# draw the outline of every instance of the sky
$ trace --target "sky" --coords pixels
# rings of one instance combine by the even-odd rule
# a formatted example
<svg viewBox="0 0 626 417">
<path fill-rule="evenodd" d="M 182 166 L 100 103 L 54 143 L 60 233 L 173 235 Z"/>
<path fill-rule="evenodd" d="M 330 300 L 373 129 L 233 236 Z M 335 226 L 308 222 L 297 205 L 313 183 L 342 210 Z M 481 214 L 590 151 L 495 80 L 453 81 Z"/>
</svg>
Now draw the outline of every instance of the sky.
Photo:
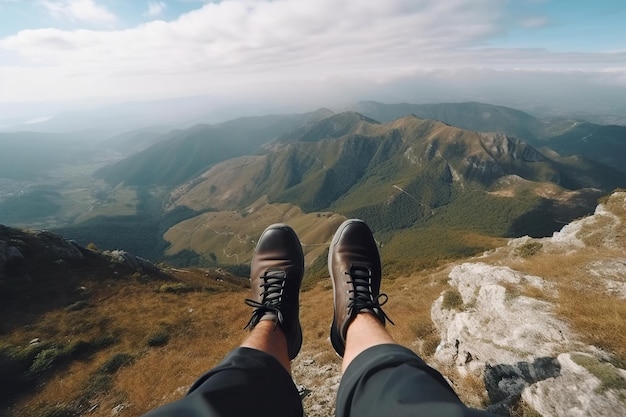
<svg viewBox="0 0 626 417">
<path fill-rule="evenodd" d="M 626 112 L 626 3 L 622 0 L 181 0 L 158 1 L 124 0 L 0 0 L 0 105 L 0 110 L 42 103 L 64 103 L 90 100 L 119 101 L 145 100 L 204 95 L 226 100 L 279 102 L 311 105 L 372 99 L 389 102 L 484 101 L 500 104 L 548 105 L 577 107 L 585 111 Z"/>
</svg>

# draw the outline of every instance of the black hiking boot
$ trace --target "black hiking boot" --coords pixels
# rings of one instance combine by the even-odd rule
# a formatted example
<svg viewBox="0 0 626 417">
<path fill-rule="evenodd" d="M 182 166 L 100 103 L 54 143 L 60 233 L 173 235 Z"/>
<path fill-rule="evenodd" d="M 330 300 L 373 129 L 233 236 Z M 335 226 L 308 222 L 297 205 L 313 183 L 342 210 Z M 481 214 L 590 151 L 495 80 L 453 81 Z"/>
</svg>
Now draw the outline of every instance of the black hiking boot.
<svg viewBox="0 0 626 417">
<path fill-rule="evenodd" d="M 287 339 L 289 359 L 294 359 L 299 352 L 302 342 L 302 332 L 299 319 L 299 292 L 304 270 L 304 258 L 302 248 L 299 240 L 293 229 L 285 224 L 274 224 L 265 229 L 258 241 L 251 263 L 251 273 L 250 278 L 252 297 L 245 300 L 246 304 L 254 308 L 251 318 L 246 327 L 252 329 L 262 320 L 272 320 L 281 328 Z"/>
<path fill-rule="evenodd" d="M 334 290 L 334 316 L 330 334 L 332 346 L 339 356 L 344 357 L 347 330 L 350 323 L 359 312 L 368 312 L 374 315 L 384 325 L 386 321 L 393 323 L 381 308 L 387 301 L 387 294 L 379 294 L 381 278 L 381 265 L 379 253 L 371 231 L 365 222 L 355 219 L 351 219 L 342 223 L 335 234 L 329 249 L 328 266 Z"/>
</svg>

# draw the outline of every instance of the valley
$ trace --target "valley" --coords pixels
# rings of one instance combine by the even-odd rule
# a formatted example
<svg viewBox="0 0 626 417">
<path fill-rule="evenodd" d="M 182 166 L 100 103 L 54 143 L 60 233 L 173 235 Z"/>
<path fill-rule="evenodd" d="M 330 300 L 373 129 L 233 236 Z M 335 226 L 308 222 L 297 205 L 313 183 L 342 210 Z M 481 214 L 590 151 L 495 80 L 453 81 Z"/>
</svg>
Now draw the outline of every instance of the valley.
<svg viewBox="0 0 626 417">
<path fill-rule="evenodd" d="M 101 167 L 119 159 L 119 155 L 100 157 L 89 160 L 66 164 L 43 172 L 35 178 L 21 179 L 1 179 L 0 184 L 0 220 L 3 224 L 44 229 L 52 229 L 82 222 L 98 216 L 121 216 L 135 214 L 137 201 L 136 191 L 129 187 L 112 187 L 104 182 L 93 177 L 93 173 Z"/>
</svg>

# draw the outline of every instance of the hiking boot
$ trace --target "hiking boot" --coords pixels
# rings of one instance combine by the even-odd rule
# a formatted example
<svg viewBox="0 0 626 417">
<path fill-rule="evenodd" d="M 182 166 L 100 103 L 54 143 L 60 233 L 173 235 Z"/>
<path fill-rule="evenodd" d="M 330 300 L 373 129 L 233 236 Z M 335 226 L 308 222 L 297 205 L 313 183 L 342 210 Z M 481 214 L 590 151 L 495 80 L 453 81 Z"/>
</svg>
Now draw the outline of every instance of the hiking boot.
<svg viewBox="0 0 626 417">
<path fill-rule="evenodd" d="M 252 260 L 250 280 L 252 295 L 251 299 L 246 299 L 245 303 L 254 308 L 251 318 L 246 327 L 252 329 L 262 320 L 270 320 L 275 322 L 277 326 L 281 328 L 287 339 L 289 359 L 294 359 L 300 350 L 302 342 L 302 332 L 299 319 L 299 292 L 304 270 L 304 258 L 302 248 L 299 240 L 293 229 L 285 224 L 274 224 L 265 229 L 258 241 Z"/>
<path fill-rule="evenodd" d="M 330 333 L 331 343 L 338 355 L 342 357 L 344 353 L 348 326 L 358 313 L 365 312 L 371 313 L 384 325 L 386 321 L 393 323 L 381 308 L 387 301 L 387 294 L 379 294 L 381 278 L 381 263 L 377 246 L 371 231 L 365 222 L 355 219 L 344 221 L 336 232 L 329 249 L 328 266 L 334 290 L 334 317 Z"/>
</svg>

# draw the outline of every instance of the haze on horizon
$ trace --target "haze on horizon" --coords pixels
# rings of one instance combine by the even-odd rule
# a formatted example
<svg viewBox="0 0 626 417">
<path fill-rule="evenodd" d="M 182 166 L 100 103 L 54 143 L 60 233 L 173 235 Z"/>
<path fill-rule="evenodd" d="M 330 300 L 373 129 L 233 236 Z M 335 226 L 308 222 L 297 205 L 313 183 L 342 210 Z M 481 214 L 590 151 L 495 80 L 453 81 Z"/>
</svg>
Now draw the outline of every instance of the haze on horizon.
<svg viewBox="0 0 626 417">
<path fill-rule="evenodd" d="M 573 2 L 562 0 L 384 0 L 212 0 L 127 1 L 119 0 L 0 0 L 0 119 L 35 119 L 50 116 L 55 112 L 84 106 L 117 102 L 161 100 L 182 97 L 206 97 L 219 105 L 258 104 L 268 108 L 305 110 L 363 100 L 411 102 L 481 101 L 540 111 L 551 106 L 566 111 L 626 115 L 626 3 L 619 0 L 596 2 Z"/>
</svg>

